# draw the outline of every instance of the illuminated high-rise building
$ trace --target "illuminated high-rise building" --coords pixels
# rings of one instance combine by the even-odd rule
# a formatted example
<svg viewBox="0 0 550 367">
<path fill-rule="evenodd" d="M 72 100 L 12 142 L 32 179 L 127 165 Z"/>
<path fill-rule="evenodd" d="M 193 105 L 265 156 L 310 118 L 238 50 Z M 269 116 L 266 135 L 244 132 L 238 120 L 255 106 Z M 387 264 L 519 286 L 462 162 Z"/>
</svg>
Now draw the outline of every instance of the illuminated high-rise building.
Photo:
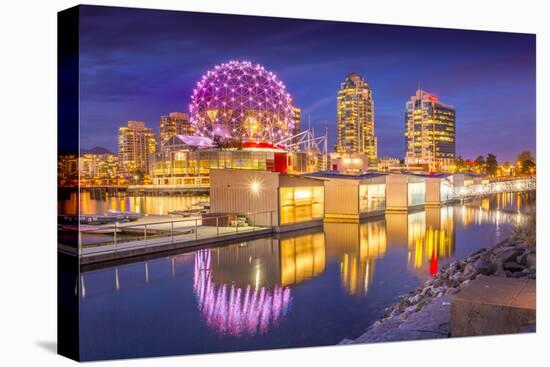
<svg viewBox="0 0 550 367">
<path fill-rule="evenodd" d="M 293 117 L 294 115 L 294 128 L 292 134 L 292 135 L 296 135 L 303 131 L 301 131 L 301 109 L 298 107 L 293 103 L 292 102 L 292 106 L 294 111 Z M 296 138 L 292 139 L 292 143 L 297 143 L 301 140 L 301 136 Z"/>
<path fill-rule="evenodd" d="M 301 131 L 301 110 L 300 108 L 293 104 L 294 112 L 294 130 L 293 134 L 295 135 L 300 133 Z"/>
<path fill-rule="evenodd" d="M 78 160 L 79 176 L 81 185 L 90 184 L 115 184 L 118 178 L 119 171 L 118 166 L 118 156 L 106 149 L 101 147 L 96 147 L 92 149 L 81 150 L 79 159 Z"/>
<path fill-rule="evenodd" d="M 190 122 L 189 115 L 183 112 L 172 112 L 165 116 L 161 116 L 160 121 L 160 144 L 159 148 L 162 150 L 163 146 L 172 136 L 177 135 L 195 135 L 195 130 L 193 126 Z"/>
<path fill-rule="evenodd" d="M 415 95 L 406 103 L 405 128 L 405 162 L 407 166 L 421 166 L 431 171 L 447 171 L 452 170 L 455 159 L 455 111 L 454 107 L 443 103 L 434 95 L 418 88 Z"/>
<path fill-rule="evenodd" d="M 145 127 L 145 123 L 140 121 L 128 121 L 127 126 L 119 127 L 118 142 L 119 166 L 123 174 L 132 174 L 138 171 L 145 173 L 149 173 L 149 165 L 150 155 L 156 152 L 156 137 L 151 128 Z"/>
<path fill-rule="evenodd" d="M 350 73 L 341 85 L 337 99 L 337 122 L 338 134 L 335 149 L 337 153 L 356 154 L 365 154 L 370 161 L 377 159 L 377 140 L 374 129 L 374 107 L 372 91 L 368 83 L 359 75 L 355 73 Z"/>
</svg>

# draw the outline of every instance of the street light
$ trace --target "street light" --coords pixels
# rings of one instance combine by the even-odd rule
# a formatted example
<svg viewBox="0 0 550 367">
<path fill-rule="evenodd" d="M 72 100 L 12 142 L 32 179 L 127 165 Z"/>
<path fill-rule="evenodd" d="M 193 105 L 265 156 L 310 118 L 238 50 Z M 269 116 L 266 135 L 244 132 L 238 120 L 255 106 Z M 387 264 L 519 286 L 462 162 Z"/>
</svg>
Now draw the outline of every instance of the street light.
<svg viewBox="0 0 550 367">
<path fill-rule="evenodd" d="M 261 189 L 261 184 L 257 179 L 253 179 L 249 184 L 249 189 L 251 193 L 255 194 L 255 195 L 259 193 Z"/>
</svg>

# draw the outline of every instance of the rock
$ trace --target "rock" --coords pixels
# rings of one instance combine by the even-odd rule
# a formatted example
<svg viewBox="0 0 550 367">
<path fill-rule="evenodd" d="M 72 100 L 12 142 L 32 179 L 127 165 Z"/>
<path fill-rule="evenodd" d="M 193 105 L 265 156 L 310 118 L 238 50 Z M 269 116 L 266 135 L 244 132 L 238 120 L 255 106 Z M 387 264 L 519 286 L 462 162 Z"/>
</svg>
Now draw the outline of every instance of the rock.
<svg viewBox="0 0 550 367">
<path fill-rule="evenodd" d="M 421 300 L 422 299 L 422 295 L 421 294 L 417 294 L 417 295 L 413 297 L 410 299 L 410 303 L 415 304 Z"/>
<path fill-rule="evenodd" d="M 466 262 L 472 262 L 480 258 L 487 250 L 488 249 L 483 248 L 469 255 L 467 259 L 466 258 Z"/>
<path fill-rule="evenodd" d="M 463 277 L 463 273 L 462 272 L 458 272 L 456 273 L 450 277 L 451 280 L 460 282 L 464 279 L 461 278 Z"/>
<path fill-rule="evenodd" d="M 481 258 L 472 263 L 468 264 L 465 269 L 465 273 L 467 274 L 471 274 L 473 273 L 478 274 L 489 275 L 493 274 L 496 270 L 496 266 L 491 262 L 483 258 Z"/>
<path fill-rule="evenodd" d="M 527 255 L 530 254 L 526 251 L 521 255 L 517 257 L 516 261 L 520 264 L 525 266 L 527 264 L 526 259 L 527 261 Z"/>
<path fill-rule="evenodd" d="M 405 313 L 409 314 L 416 311 L 417 307 L 417 305 L 414 305 L 410 306 L 405 309 Z"/>
<path fill-rule="evenodd" d="M 503 264 L 503 267 L 505 271 L 515 272 L 519 272 L 525 269 L 525 267 L 524 266 L 512 261 L 508 261 Z"/>
<path fill-rule="evenodd" d="M 512 249 L 507 249 L 499 253 L 495 253 L 495 256 L 503 263 L 514 261 L 516 261 L 517 257 L 522 255 L 524 251 L 523 249 L 519 248 L 510 248 Z"/>
<path fill-rule="evenodd" d="M 536 265 L 536 253 L 529 253 L 526 257 L 526 264 L 524 264 L 528 267 L 535 267 Z"/>
<path fill-rule="evenodd" d="M 421 310 L 426 304 L 430 302 L 432 298 L 430 297 L 425 297 L 419 302 L 417 306 L 417 310 Z"/>
</svg>

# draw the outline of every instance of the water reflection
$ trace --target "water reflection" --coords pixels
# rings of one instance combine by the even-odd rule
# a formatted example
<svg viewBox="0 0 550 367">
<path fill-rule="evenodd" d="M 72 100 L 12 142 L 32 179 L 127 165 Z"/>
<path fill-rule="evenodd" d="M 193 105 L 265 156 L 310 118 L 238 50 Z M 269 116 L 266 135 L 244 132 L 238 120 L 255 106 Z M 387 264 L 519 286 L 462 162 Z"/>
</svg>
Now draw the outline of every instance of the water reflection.
<svg viewBox="0 0 550 367">
<path fill-rule="evenodd" d="M 340 260 L 340 272 L 342 284 L 348 293 L 352 295 L 366 294 L 374 276 L 375 260 L 386 255 L 386 231 L 384 219 L 360 224 L 346 223 L 325 223 L 324 228 L 327 240 L 329 256 L 339 258 Z"/>
<path fill-rule="evenodd" d="M 201 201 L 208 201 L 208 195 L 181 196 L 179 195 L 130 195 L 124 191 L 112 192 L 97 189 L 99 190 L 83 190 L 80 194 L 80 215 L 97 215 L 106 214 L 109 210 L 120 211 L 127 211 L 137 213 L 155 215 L 165 215 L 171 211 L 188 209 L 194 204 Z M 61 190 L 58 203 L 58 212 L 61 214 L 72 215 L 76 215 L 79 209 L 78 204 L 78 193 L 74 190 Z"/>
<path fill-rule="evenodd" d="M 408 253 L 408 266 L 413 269 L 422 277 L 428 275 L 432 276 L 439 271 L 439 259 L 444 259 L 454 255 L 454 228 L 453 207 L 444 207 L 442 208 L 428 208 L 424 211 L 410 214 L 408 216 L 408 239 L 407 243 Z"/>
<path fill-rule="evenodd" d="M 225 335 L 237 336 L 263 334 L 272 326 L 277 325 L 281 318 L 287 313 L 289 304 L 291 300 L 291 293 L 290 288 L 277 285 L 270 287 L 264 285 L 260 286 L 260 280 L 262 268 L 260 264 L 254 265 L 256 277 L 255 282 L 242 288 L 233 283 L 214 283 L 213 270 L 212 250 L 200 250 L 195 253 L 194 289 L 197 299 L 198 307 L 207 325 L 218 333 Z"/>
<path fill-rule="evenodd" d="M 185 292 L 185 300 L 192 299 L 192 305 L 183 301 L 189 308 L 172 317 L 180 318 L 187 322 L 198 310 L 201 336 L 213 334 L 237 339 L 254 336 L 266 337 L 274 330 L 289 330 L 284 341 L 264 346 L 291 345 L 295 331 L 289 324 L 299 322 L 318 305 L 324 303 L 335 307 L 326 312 L 315 313 L 315 324 L 326 325 L 335 320 L 349 320 L 343 316 L 339 319 L 333 314 L 343 306 L 345 311 L 363 315 L 365 302 L 377 302 L 383 307 L 400 293 L 411 288 L 404 282 L 419 281 L 434 274 L 444 264 L 473 250 L 495 243 L 506 235 L 505 230 L 526 220 L 535 201 L 530 195 L 503 194 L 487 198 L 473 200 L 463 205 L 447 206 L 408 213 L 393 213 L 358 224 L 344 223 L 325 223 L 324 228 L 314 233 L 260 239 L 226 246 L 216 247 L 140 263 L 120 266 L 82 273 L 80 280 L 80 299 L 83 304 L 92 303 L 82 311 L 84 319 L 98 311 L 92 305 L 100 297 L 129 297 L 138 293 L 158 295 L 159 289 L 167 290 L 164 296 L 169 304 L 174 294 L 190 286 L 195 298 Z M 315 326 L 308 337 L 315 341 Z M 388 292 L 387 300 L 381 296 L 382 292 Z"/>
<path fill-rule="evenodd" d="M 281 256 L 281 285 L 285 286 L 299 283 L 310 278 L 315 277 L 325 271 L 326 260 L 325 236 L 322 232 L 313 234 L 299 236 L 280 240 Z"/>
</svg>

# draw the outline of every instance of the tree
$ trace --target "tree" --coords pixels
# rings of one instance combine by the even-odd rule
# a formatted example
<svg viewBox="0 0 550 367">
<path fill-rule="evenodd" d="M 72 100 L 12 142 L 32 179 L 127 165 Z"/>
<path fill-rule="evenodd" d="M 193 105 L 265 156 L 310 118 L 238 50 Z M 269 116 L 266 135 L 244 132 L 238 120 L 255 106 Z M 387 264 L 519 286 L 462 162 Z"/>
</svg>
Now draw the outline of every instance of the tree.
<svg viewBox="0 0 550 367">
<path fill-rule="evenodd" d="M 487 156 L 485 164 L 486 168 L 486 173 L 490 175 L 495 175 L 498 167 L 498 163 L 496 157 L 493 153 L 489 153 Z"/>
<path fill-rule="evenodd" d="M 457 172 L 461 172 L 466 171 L 467 167 L 466 166 L 465 161 L 462 156 L 458 156 L 455 161 L 456 170 Z"/>
<path fill-rule="evenodd" d="M 144 172 L 139 169 L 138 169 L 134 171 L 132 178 L 133 183 L 137 185 L 143 184 L 144 182 L 145 175 Z"/>
<path fill-rule="evenodd" d="M 517 156 L 516 165 L 518 170 L 520 174 L 532 174 L 534 173 L 536 168 L 535 159 L 530 151 L 523 151 Z"/>
<path fill-rule="evenodd" d="M 517 161 L 521 162 L 529 160 L 533 162 L 535 161 L 535 160 L 531 152 L 526 150 L 527 151 L 523 151 L 517 155 Z"/>
<path fill-rule="evenodd" d="M 502 166 L 503 175 L 505 175 L 509 176 L 511 172 L 511 163 L 507 161 L 505 161 Z"/>
<path fill-rule="evenodd" d="M 474 162 L 475 162 L 477 168 L 477 172 L 480 173 L 485 171 L 485 160 L 483 156 L 479 155 L 475 160 Z"/>
</svg>

